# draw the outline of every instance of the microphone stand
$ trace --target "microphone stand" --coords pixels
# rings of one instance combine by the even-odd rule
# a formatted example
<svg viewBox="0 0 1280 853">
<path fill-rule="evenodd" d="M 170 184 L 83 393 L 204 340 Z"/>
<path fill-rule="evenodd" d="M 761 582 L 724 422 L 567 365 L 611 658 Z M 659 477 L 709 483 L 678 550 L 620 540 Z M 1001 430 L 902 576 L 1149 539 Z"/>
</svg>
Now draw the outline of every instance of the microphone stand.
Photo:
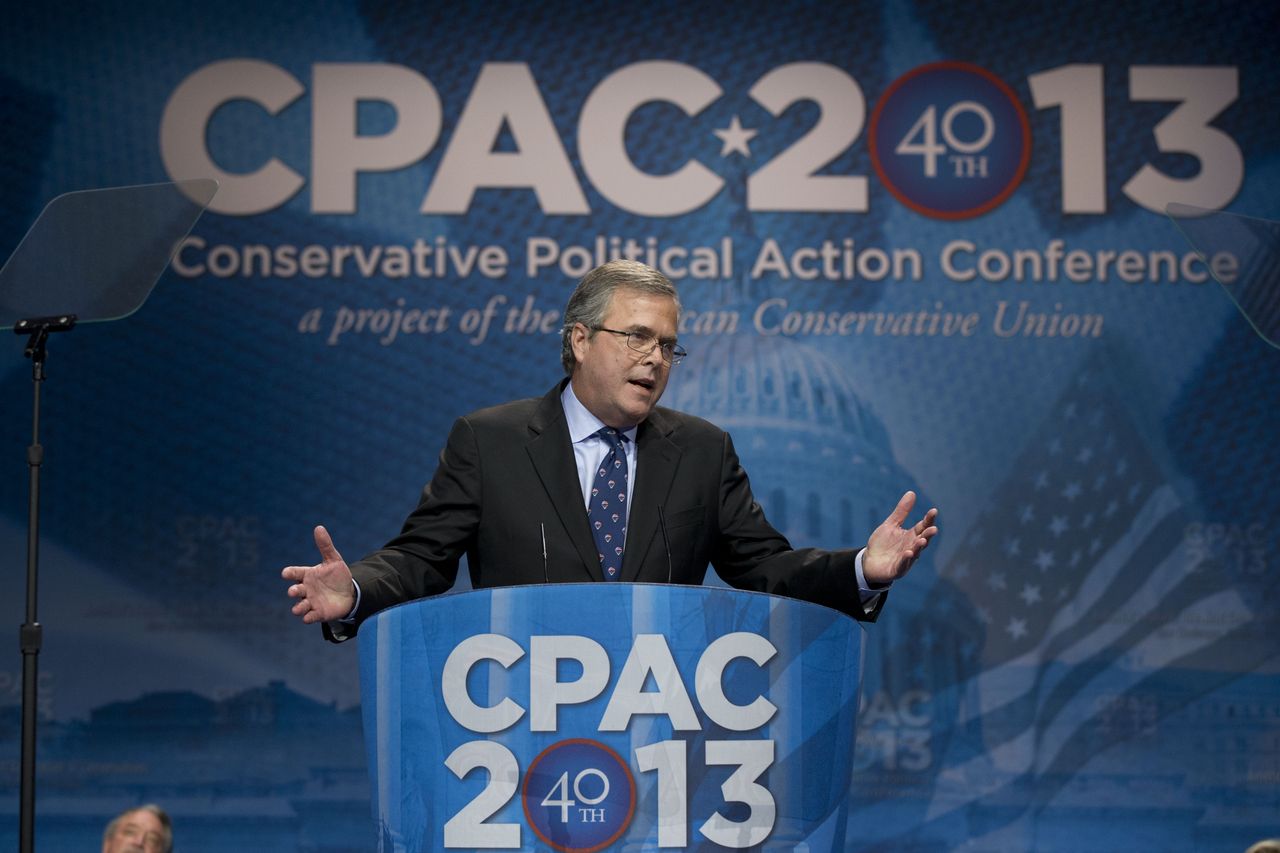
<svg viewBox="0 0 1280 853">
<path fill-rule="evenodd" d="M 39 442 L 40 404 L 47 342 L 49 333 L 72 330 L 76 322 L 76 315 L 20 320 L 14 327 L 15 334 L 30 334 L 24 355 L 32 360 L 33 388 L 32 441 L 26 452 L 30 483 L 27 558 L 25 623 L 20 628 L 20 648 L 23 660 L 21 743 L 20 808 L 20 827 L 19 848 L 22 853 L 31 853 L 34 846 L 35 790 L 35 762 L 37 737 L 38 657 L 42 644 L 42 627 L 37 619 L 40 468 L 43 460 L 43 448 Z"/>
</svg>

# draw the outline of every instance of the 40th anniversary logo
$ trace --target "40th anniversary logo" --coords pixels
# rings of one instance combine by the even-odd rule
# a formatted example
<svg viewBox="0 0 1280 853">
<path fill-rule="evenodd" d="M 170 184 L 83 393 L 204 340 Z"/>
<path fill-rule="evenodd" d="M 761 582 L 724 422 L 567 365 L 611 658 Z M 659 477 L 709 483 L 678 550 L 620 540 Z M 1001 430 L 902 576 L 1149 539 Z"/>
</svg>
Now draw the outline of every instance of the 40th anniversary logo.
<svg viewBox="0 0 1280 853">
<path fill-rule="evenodd" d="M 1003 81 L 976 65 L 958 62 L 941 62 L 920 67 L 893 82 L 872 113 L 869 132 L 869 150 L 879 179 L 899 201 L 916 211 L 935 218 L 958 219 L 974 217 L 995 208 L 1012 194 L 1025 174 L 1031 155 L 1031 134 L 1027 116 L 1015 94 Z"/>
</svg>

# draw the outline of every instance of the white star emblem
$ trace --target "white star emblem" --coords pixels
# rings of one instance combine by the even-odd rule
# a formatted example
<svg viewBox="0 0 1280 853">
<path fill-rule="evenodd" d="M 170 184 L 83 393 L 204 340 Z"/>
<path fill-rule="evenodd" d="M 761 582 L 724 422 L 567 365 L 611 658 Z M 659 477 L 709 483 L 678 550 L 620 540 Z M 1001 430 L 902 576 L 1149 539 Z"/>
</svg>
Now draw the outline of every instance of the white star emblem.
<svg viewBox="0 0 1280 853">
<path fill-rule="evenodd" d="M 748 143 L 758 134 L 758 130 L 742 128 L 739 118 L 736 114 L 732 119 L 728 128 L 714 130 L 713 132 L 722 142 L 720 156 L 724 157 L 735 152 L 747 157 L 751 156 Z"/>
</svg>

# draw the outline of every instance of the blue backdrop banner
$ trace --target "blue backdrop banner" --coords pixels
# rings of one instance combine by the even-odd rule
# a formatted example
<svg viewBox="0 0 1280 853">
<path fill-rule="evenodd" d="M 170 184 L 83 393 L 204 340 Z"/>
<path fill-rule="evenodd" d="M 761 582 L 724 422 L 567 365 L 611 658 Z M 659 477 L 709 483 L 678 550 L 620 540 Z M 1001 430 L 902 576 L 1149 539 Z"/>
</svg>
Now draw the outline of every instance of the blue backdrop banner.
<svg viewBox="0 0 1280 853">
<path fill-rule="evenodd" d="M 455 418 L 484 406 L 541 395 L 560 378 L 560 312 L 577 278 L 600 260 L 625 255 L 660 266 L 681 290 L 680 363 L 662 401 L 729 429 L 765 513 L 796 546 L 859 547 L 907 487 L 941 510 L 942 532 L 868 628 L 847 825 L 849 850 L 1239 850 L 1280 830 L 1280 490 L 1280 354 L 1235 307 L 1271 304 L 1280 202 L 1280 5 L 1254 2 L 834 2 L 646 3 L 143 0 L 126 4 L 10 4 L 0 16 L 0 256 L 7 257 L 46 202 L 65 191 L 212 178 L 221 186 L 144 306 L 129 318 L 53 336 L 44 389 L 38 834 L 47 849 L 91 849 L 115 811 L 153 799 L 173 813 L 180 850 L 368 850 L 374 845 L 354 643 L 335 647 L 289 615 L 280 568 L 316 561 L 310 530 L 322 522 L 350 560 L 382 545 L 415 504 Z M 22 623 L 31 369 L 14 337 L 0 361 L 0 494 L 0 622 Z M 20 654 L 0 670 L 0 845 L 16 834 Z M 1165 214 L 1167 204 L 1242 216 L 1253 230 L 1199 254 Z M 553 785 L 581 755 L 543 757 Z M 660 633 L 675 654 L 684 625 Z"/>
</svg>

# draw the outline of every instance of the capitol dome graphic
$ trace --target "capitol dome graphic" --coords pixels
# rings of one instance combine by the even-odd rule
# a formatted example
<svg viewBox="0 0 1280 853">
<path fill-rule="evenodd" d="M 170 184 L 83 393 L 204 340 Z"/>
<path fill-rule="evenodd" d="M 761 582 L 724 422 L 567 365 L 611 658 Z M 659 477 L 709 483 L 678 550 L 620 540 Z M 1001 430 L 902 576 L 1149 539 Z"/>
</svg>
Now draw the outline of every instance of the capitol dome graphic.
<svg viewBox="0 0 1280 853">
<path fill-rule="evenodd" d="M 700 340 L 697 353 L 678 367 L 665 402 L 673 408 L 701 416 L 730 432 L 770 522 L 798 546 L 857 547 L 884 517 L 913 479 L 895 462 L 889 434 L 882 421 L 861 398 L 853 372 L 820 352 L 789 339 L 772 337 L 727 336 Z"/>
</svg>

